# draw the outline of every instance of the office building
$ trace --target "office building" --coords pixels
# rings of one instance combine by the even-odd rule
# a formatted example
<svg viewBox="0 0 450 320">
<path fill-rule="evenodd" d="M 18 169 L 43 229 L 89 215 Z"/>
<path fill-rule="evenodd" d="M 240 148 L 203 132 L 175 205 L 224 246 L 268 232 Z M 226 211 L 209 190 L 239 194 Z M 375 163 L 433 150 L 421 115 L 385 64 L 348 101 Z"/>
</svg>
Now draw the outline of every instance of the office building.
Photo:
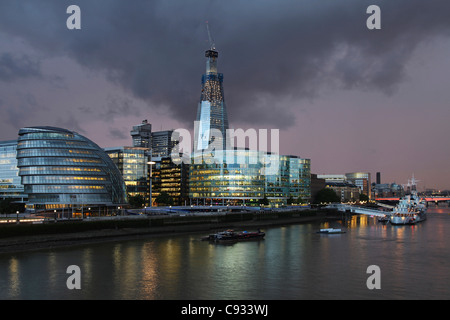
<svg viewBox="0 0 450 320">
<path fill-rule="evenodd" d="M 336 193 L 339 198 L 341 202 L 358 201 L 360 196 L 360 188 L 357 186 L 347 181 L 343 182 L 335 182 L 331 181 L 333 182 L 328 182 L 326 183 L 326 187 L 332 189 Z"/>
<path fill-rule="evenodd" d="M 143 120 L 141 124 L 139 125 L 133 126 L 133 127 L 130 133 L 132 137 L 133 145 L 133 147 L 150 148 L 151 146 L 151 139 L 152 127 L 150 123 L 149 124 L 147 120 Z"/>
<path fill-rule="evenodd" d="M 217 72 L 218 51 L 213 46 L 205 52 L 206 59 L 206 73 L 202 77 L 202 83 L 201 96 L 197 111 L 194 141 L 194 151 L 208 150 L 208 146 L 212 146 L 217 150 L 223 150 L 227 149 L 226 131 L 229 127 L 226 107 L 224 99 L 223 82 L 223 74 Z"/>
<path fill-rule="evenodd" d="M 196 204 L 241 204 L 255 202 L 264 197 L 265 187 L 265 181 L 261 171 L 262 166 L 259 160 L 259 152 L 252 150 L 223 150 L 215 152 L 219 163 L 203 158 L 201 154 L 194 153 L 190 167 L 190 178 L 189 176 L 190 196 Z M 230 161 L 221 162 L 220 159 L 228 159 L 234 159 Z"/>
<path fill-rule="evenodd" d="M 81 210 L 85 212 L 89 208 L 100 214 L 107 211 L 108 207 L 117 208 L 127 203 L 124 181 L 121 174 L 110 158 L 100 147 L 90 140 L 75 132 L 64 129 L 51 127 L 29 127 L 20 129 L 17 148 L 17 165 L 25 193 L 28 194 L 27 209 L 41 210 L 71 208 L 72 212 Z"/>
<path fill-rule="evenodd" d="M 353 191 L 353 186 L 357 186 L 359 189 L 361 194 L 363 194 L 371 198 L 371 177 L 370 173 L 362 172 L 353 172 L 355 173 L 337 174 L 323 174 L 317 175 L 317 178 L 324 179 L 328 187 L 335 186 L 332 188 L 336 190 L 341 199 L 349 200 L 353 199 L 358 200 L 358 197 L 355 198 L 356 195 L 354 189 Z M 341 197 L 343 188 L 346 189 L 344 197 Z"/>
<path fill-rule="evenodd" d="M 166 130 L 164 131 L 160 131 L 152 132 L 151 136 L 152 156 L 155 157 L 170 157 L 173 148 L 176 144 L 176 141 L 178 141 L 178 137 L 173 135 L 175 135 L 174 130 Z"/>
<path fill-rule="evenodd" d="M 13 199 L 14 201 L 23 202 L 27 197 L 24 193 L 24 187 L 21 183 L 21 179 L 19 175 L 19 170 L 17 166 L 17 161 L 16 157 L 17 151 L 17 140 L 13 140 L 11 141 L 4 141 L 0 142 L 0 199 Z"/>
<path fill-rule="evenodd" d="M 175 146 L 178 139 L 174 130 L 154 131 L 152 133 L 152 126 L 147 120 L 143 120 L 141 124 L 134 126 L 130 132 L 132 137 L 133 147 L 138 147 L 151 149 L 152 155 L 154 157 L 168 157 L 171 155 L 172 149 Z"/>
<path fill-rule="evenodd" d="M 402 185 L 396 184 L 397 183 L 392 183 L 390 184 L 376 184 L 372 185 L 372 199 L 381 198 L 402 197 L 405 195 L 405 191 Z"/>
<path fill-rule="evenodd" d="M 339 183 L 345 182 L 347 181 L 347 177 L 343 174 L 318 174 L 316 178 L 325 180 L 326 183 L 335 182 L 341 182 Z"/>
<path fill-rule="evenodd" d="M 223 74 L 217 72 L 218 51 L 212 46 L 206 53 L 206 73 L 202 77 L 202 87 L 201 96 L 194 128 L 194 144 L 191 160 L 189 180 L 189 193 L 193 204 L 234 204 L 259 205 L 260 201 L 266 198 L 272 205 L 287 204 L 288 200 L 309 202 L 311 197 L 310 186 L 310 160 L 299 158 L 295 156 L 282 156 L 261 151 L 242 148 L 231 148 L 231 141 L 226 132 L 229 128 L 227 111 L 224 99 L 223 84 Z"/>
<path fill-rule="evenodd" d="M 361 193 L 371 198 L 371 175 L 370 173 L 362 172 L 355 172 L 353 173 L 347 173 L 345 174 L 347 181 L 355 185 L 360 189 Z"/>
<path fill-rule="evenodd" d="M 309 202 L 311 197 L 311 186 L 310 163 L 310 159 L 302 159 L 296 156 L 280 155 L 279 158 L 279 167 L 278 174 L 264 176 L 265 182 L 265 196 L 272 204 L 285 204 L 303 202 Z"/>
<path fill-rule="evenodd" d="M 317 174 L 312 174 L 311 172 L 310 193 L 311 191 L 311 203 L 315 203 L 316 201 L 316 197 L 318 192 L 325 188 L 326 188 L 326 184 L 325 179 L 320 178 L 319 179 Z"/>
<path fill-rule="evenodd" d="M 268 155 L 264 152 L 245 149 L 216 151 L 216 157 L 219 162 L 210 161 L 206 158 L 198 159 L 199 154 L 195 152 L 190 168 L 189 192 L 193 203 L 208 204 L 259 205 L 261 199 L 267 198 L 271 205 L 285 205 L 289 200 L 298 202 L 299 198 L 305 202 L 309 202 L 311 197 L 310 186 L 310 160 L 291 156 Z M 272 165 L 277 162 L 278 169 L 268 175 L 267 167 Z M 277 157 L 276 161 L 268 162 L 264 160 L 267 156 Z M 219 157 L 217 153 L 224 152 Z M 219 159 L 225 159 L 222 164 Z"/>
<path fill-rule="evenodd" d="M 148 155 L 149 149 L 140 147 L 125 147 L 107 148 L 104 149 L 118 169 L 122 175 L 126 188 L 127 197 L 141 196 L 144 200 L 145 204 L 149 205 L 149 169 L 149 157 Z"/>
<path fill-rule="evenodd" d="M 190 204 L 189 197 L 189 165 L 179 161 L 179 163 L 174 163 L 170 157 L 161 158 L 159 169 L 155 169 L 158 174 L 159 181 L 155 178 L 155 183 L 159 183 L 156 190 L 157 190 L 158 194 L 165 192 L 169 195 L 172 200 L 173 205 L 178 206 L 182 206 Z"/>
</svg>

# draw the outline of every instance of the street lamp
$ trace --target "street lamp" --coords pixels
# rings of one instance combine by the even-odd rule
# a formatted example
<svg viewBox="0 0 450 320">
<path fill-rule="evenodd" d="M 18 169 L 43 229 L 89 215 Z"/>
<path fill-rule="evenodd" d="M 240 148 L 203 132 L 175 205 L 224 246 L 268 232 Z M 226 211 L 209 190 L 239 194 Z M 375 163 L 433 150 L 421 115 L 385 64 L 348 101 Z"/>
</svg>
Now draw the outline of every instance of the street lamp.
<svg viewBox="0 0 450 320">
<path fill-rule="evenodd" d="M 152 161 L 147 162 L 147 163 L 149 166 L 149 203 L 151 208 L 153 206 L 152 199 L 152 165 L 156 164 L 156 162 Z"/>
</svg>

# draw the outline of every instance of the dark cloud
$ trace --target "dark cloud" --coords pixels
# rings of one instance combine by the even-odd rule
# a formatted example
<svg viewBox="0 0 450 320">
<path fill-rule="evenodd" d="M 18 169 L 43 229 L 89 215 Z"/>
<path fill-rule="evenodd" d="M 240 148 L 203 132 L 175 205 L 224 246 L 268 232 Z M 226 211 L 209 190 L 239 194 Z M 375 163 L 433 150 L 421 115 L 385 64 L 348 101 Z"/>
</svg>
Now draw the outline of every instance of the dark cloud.
<svg viewBox="0 0 450 320">
<path fill-rule="evenodd" d="M 34 78 L 38 78 L 42 77 L 40 62 L 26 55 L 18 56 L 8 52 L 0 53 L 0 80 L 2 81 L 9 82 L 31 77 Z"/>
<path fill-rule="evenodd" d="M 111 128 L 109 131 L 110 136 L 115 139 L 121 139 L 126 140 L 124 139 L 129 139 L 129 130 L 125 131 L 127 132 L 121 130 L 117 128 Z"/>
<path fill-rule="evenodd" d="M 125 97 L 114 95 L 109 95 L 107 98 L 106 104 L 100 114 L 100 118 L 104 119 L 107 121 L 111 121 L 118 117 L 122 116 L 126 116 L 133 112 L 136 116 L 140 116 L 139 110 L 133 106 L 133 101 L 127 97 Z M 87 114 L 92 113 L 92 112 L 89 108 Z"/>
<path fill-rule="evenodd" d="M 1 106 L 4 112 L 2 118 L 6 120 L 3 124 L 8 124 L 13 125 L 17 128 L 24 126 L 27 122 L 34 118 L 39 111 L 45 110 L 45 107 L 41 105 L 33 94 L 29 93 L 16 93 L 14 96 L 14 102 L 13 107 L 7 106 Z"/>
<path fill-rule="evenodd" d="M 85 132 L 87 131 L 83 129 L 82 125 L 79 120 L 75 117 L 73 113 L 69 111 L 65 116 L 59 116 L 57 117 L 56 122 L 59 127 L 68 129 L 83 134 L 87 133 Z"/>
<path fill-rule="evenodd" d="M 102 71 L 108 79 L 124 88 L 128 93 L 147 102 L 151 109 L 167 109 L 170 115 L 191 126 L 199 98 L 201 74 L 205 68 L 203 51 L 208 47 L 205 21 L 208 20 L 220 55 L 219 69 L 225 76 L 225 95 L 230 119 L 238 122 L 291 126 L 296 122 L 290 114 L 299 104 L 279 103 L 288 99 L 300 101 L 304 98 L 312 98 L 327 85 L 335 85 L 350 89 L 379 90 L 390 95 L 405 78 L 405 66 L 417 45 L 436 35 L 448 36 L 450 29 L 450 2 L 441 0 L 349 1 L 322 0 L 316 1 L 298 0 L 196 1 L 176 0 L 128 1 L 118 0 L 76 1 L 82 12 L 82 30 L 69 31 L 66 27 L 66 9 L 73 1 L 35 0 L 3 0 L 0 5 L 0 30 L 24 40 L 38 50 L 52 56 L 68 56 L 90 70 Z M 18 59 L 6 56 L 6 60 L 0 64 L 9 66 L 0 72 L 0 77 L 39 75 L 39 63 L 25 58 Z M 366 28 L 367 6 L 378 3 L 382 10 L 382 30 L 371 31 Z M 107 112 L 110 117 L 138 110 L 133 105 L 120 103 L 113 99 Z"/>
</svg>

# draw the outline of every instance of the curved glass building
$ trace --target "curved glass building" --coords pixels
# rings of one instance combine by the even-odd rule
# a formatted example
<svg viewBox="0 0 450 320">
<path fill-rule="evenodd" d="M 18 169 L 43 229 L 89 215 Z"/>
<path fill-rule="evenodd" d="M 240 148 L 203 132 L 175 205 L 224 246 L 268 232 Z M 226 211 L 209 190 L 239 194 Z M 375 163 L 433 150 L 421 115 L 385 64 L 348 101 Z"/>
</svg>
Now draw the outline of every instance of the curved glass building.
<svg viewBox="0 0 450 320">
<path fill-rule="evenodd" d="M 96 207 L 100 213 L 100 207 L 119 206 L 127 203 L 124 181 L 121 174 L 108 155 L 95 143 L 77 133 L 64 129 L 52 127 L 28 127 L 20 129 L 17 147 L 17 165 L 25 193 L 28 197 L 27 207 L 35 209 L 47 209 Z"/>
</svg>

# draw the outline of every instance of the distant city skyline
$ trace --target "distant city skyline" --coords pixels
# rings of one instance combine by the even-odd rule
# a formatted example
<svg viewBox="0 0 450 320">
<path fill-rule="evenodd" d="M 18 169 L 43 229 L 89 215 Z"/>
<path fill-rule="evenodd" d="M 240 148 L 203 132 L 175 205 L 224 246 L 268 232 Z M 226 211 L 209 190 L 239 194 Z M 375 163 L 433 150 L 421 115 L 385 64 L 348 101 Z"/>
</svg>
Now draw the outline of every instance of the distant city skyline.
<svg viewBox="0 0 450 320">
<path fill-rule="evenodd" d="M 449 3 L 435 0 L 425 2 L 417 0 L 377 1 L 382 11 L 382 30 L 368 30 L 366 9 L 373 1 L 348 0 L 344 1 L 247 1 L 243 3 L 200 0 L 189 4 L 181 0 L 139 2 L 78 0 L 74 3 L 66 1 L 2 0 L 0 7 L 0 140 L 16 139 L 19 128 L 30 126 L 56 126 L 76 131 L 103 147 L 132 145 L 130 129 L 147 118 L 155 131 L 182 128 L 193 130 L 205 64 L 204 52 L 210 47 L 205 22 L 208 21 L 220 56 L 220 71 L 224 74 L 226 102 L 230 128 L 280 129 L 280 152 L 311 159 L 311 173 L 334 174 L 353 172 L 370 172 L 373 178 L 380 171 L 382 182 L 406 183 L 413 173 L 419 181 L 419 188 L 450 189 L 450 151 L 448 145 L 450 110 L 450 72 Z M 66 8 L 73 3 L 81 7 L 82 30 L 68 30 Z"/>
</svg>

